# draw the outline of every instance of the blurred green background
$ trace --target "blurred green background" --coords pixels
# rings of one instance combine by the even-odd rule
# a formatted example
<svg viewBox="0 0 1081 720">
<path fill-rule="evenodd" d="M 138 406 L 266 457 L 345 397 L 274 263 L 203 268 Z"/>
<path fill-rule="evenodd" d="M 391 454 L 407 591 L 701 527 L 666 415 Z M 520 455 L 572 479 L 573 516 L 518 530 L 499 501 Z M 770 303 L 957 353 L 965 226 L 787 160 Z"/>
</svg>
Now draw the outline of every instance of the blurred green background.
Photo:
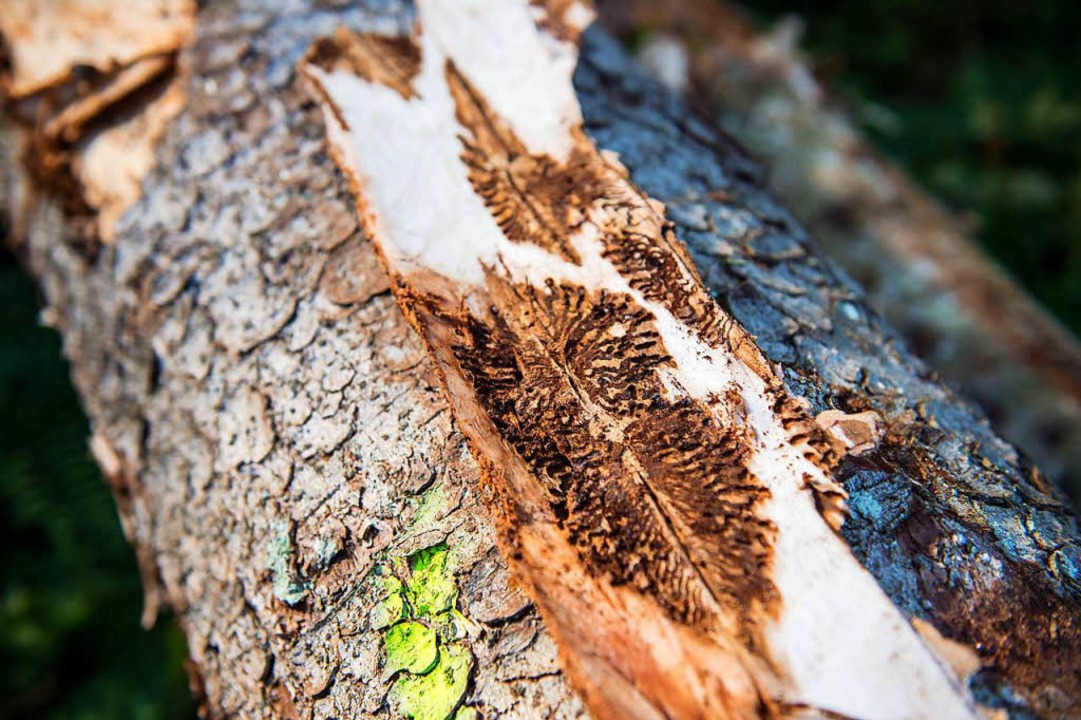
<svg viewBox="0 0 1081 720">
<path fill-rule="evenodd" d="M 182 663 L 186 655 L 183 638 L 172 619 L 164 618 L 151 633 L 141 630 L 142 592 L 134 554 L 122 535 L 114 501 L 88 451 L 88 427 L 62 361 L 58 334 L 37 325 L 38 304 L 33 285 L 7 255 L 0 262 L 0 473 L 0 718 L 49 718 L 161 720 L 195 716 Z"/>
<path fill-rule="evenodd" d="M 785 14 L 795 14 L 806 21 L 804 42 L 817 73 L 827 79 L 879 147 L 903 166 L 939 200 L 973 220 L 974 234 L 1024 285 L 1075 333 L 1081 333 L 1081 43 L 1077 34 L 1081 5 L 1063 0 L 1010 1 L 1006 0 L 859 0 L 793 3 L 782 0 L 748 0 L 747 5 L 764 23 Z"/>
<path fill-rule="evenodd" d="M 1075 30 L 1081 22 L 1081 5 L 1058 0 L 1024 3 L 1006 1 L 856 0 L 815 4 L 760 0 L 747 4 L 764 22 L 794 12 L 807 20 L 805 43 L 819 72 L 829 78 L 878 144 L 948 205 L 970 212 L 987 247 L 1074 331 L 1081 331 L 1081 49 Z M 139 628 L 142 596 L 134 555 L 122 537 L 113 500 L 87 452 L 87 425 L 71 389 L 56 333 L 36 326 L 37 302 L 32 284 L 21 275 L 11 256 L 0 258 L 0 455 L 0 718 L 132 718 L 150 720 L 192 717 L 194 711 L 183 670 L 184 642 L 174 623 L 165 618 L 149 633 Z"/>
</svg>

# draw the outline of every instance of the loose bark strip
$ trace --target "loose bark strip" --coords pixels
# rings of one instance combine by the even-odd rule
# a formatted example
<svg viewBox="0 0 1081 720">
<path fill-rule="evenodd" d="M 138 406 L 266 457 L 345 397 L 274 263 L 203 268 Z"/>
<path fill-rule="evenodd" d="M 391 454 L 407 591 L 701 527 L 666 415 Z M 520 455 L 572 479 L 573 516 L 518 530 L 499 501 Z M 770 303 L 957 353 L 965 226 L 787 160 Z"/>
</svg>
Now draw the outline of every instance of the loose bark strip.
<svg viewBox="0 0 1081 720">
<path fill-rule="evenodd" d="M 559 641 L 564 663 L 594 713 L 601 717 L 753 717 L 758 716 L 975 717 L 974 707 L 952 672 L 906 621 L 835 533 L 843 516 L 844 492 L 829 475 L 836 458 L 828 439 L 794 400 L 748 334 L 714 303 L 664 217 L 664 208 L 636 189 L 614 155 L 600 153 L 584 134 L 571 80 L 578 48 L 544 29 L 556 26 L 536 4 L 514 1 L 419 1 L 419 70 L 404 93 L 398 83 L 326 58 L 332 47 L 363 47 L 384 41 L 358 34 L 347 43 L 319 44 L 304 70 L 322 97 L 333 155 L 352 181 L 362 220 L 381 253 L 400 305 L 436 360 L 453 410 L 487 481 L 501 528 L 502 547 Z"/>
<path fill-rule="evenodd" d="M 6 0 L 0 18 L 0 32 L 7 41 L 13 73 L 3 84 L 5 92 L 13 97 L 22 98 L 66 82 L 73 67 L 90 67 L 101 73 L 107 73 L 146 58 L 174 53 L 189 36 L 194 19 L 195 5 L 189 0 Z"/>
</svg>

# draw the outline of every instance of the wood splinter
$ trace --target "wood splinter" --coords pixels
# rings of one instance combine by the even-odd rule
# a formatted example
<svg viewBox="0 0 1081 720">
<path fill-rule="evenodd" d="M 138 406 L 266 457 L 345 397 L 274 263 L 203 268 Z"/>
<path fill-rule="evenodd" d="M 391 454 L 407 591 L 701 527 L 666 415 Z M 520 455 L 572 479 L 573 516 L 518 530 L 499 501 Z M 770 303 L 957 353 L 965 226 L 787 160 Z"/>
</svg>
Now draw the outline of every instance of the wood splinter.
<svg viewBox="0 0 1081 720">
<path fill-rule="evenodd" d="M 301 67 L 323 105 L 332 153 L 353 184 L 360 216 L 379 251 L 399 304 L 435 359 L 453 412 L 483 472 L 501 531 L 501 547 L 559 643 L 563 665 L 596 718 L 826 717 L 971 719 L 979 714 L 958 676 L 894 606 L 835 532 L 843 519 L 845 492 L 831 477 L 838 446 L 792 397 L 749 335 L 712 300 L 658 203 L 637 189 L 615 155 L 598 151 L 585 134 L 571 79 L 577 58 L 576 38 L 590 17 L 580 3 L 515 0 L 418 0 L 419 29 L 413 41 L 342 32 L 315 45 Z"/>
</svg>

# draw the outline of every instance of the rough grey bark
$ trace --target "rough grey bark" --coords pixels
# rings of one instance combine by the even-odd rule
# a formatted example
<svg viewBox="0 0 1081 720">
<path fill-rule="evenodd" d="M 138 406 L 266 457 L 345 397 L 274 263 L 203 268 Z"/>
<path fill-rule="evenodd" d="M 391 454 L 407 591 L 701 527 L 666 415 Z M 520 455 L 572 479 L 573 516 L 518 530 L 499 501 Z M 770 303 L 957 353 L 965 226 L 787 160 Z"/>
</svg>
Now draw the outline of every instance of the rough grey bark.
<svg viewBox="0 0 1081 720">
<path fill-rule="evenodd" d="M 444 542 L 449 546 L 473 667 L 464 702 L 491 717 L 577 717 L 584 712 L 558 668 L 556 648 L 523 595 L 513 588 L 478 496 L 477 473 L 438 393 L 430 362 L 394 306 L 368 244 L 358 231 L 346 185 L 324 153 L 322 122 L 295 81 L 294 64 L 313 39 L 342 25 L 403 31 L 410 25 L 405 3 L 371 1 L 349 10 L 326 3 L 213 2 L 201 10 L 195 43 L 184 55 L 191 71 L 187 108 L 170 129 L 141 200 L 117 227 L 117 242 L 89 258 L 50 200 L 36 205 L 21 252 L 44 292 L 47 319 L 61 331 L 77 389 L 94 426 L 94 450 L 113 486 L 147 583 L 149 618 L 160 603 L 174 609 L 188 638 L 194 677 L 211 716 L 360 717 L 389 715 L 383 639 L 370 614 L 385 594 L 374 570 Z M 867 308 L 859 290 L 818 253 L 799 225 L 761 189 L 760 169 L 727 140 L 644 77 L 600 32 L 588 32 L 576 84 L 590 133 L 600 147 L 618 151 L 637 185 L 664 202 L 712 290 L 784 369 L 788 385 L 817 409 L 878 410 L 890 428 L 879 451 L 849 460 L 842 473 L 854 509 L 843 533 L 902 610 L 928 621 L 947 637 L 974 647 L 986 665 L 972 680 L 980 700 L 1017 716 L 1075 716 L 1081 707 L 1080 542 L 1076 521 L 1037 473 L 991 430 L 982 414 L 947 390 Z"/>
<path fill-rule="evenodd" d="M 313 39 L 345 23 L 391 31 L 408 27 L 402 5 L 371 3 L 357 11 L 213 4 L 201 14 L 196 42 L 185 57 L 192 70 L 187 108 L 160 149 L 160 167 L 147 179 L 145 197 L 120 226 L 117 243 L 88 261 L 84 246 L 66 235 L 54 204 L 38 205 L 23 252 L 31 272 L 40 279 L 49 319 L 62 333 L 73 376 L 94 429 L 93 447 L 117 496 L 126 532 L 138 551 L 147 593 L 148 621 L 163 602 L 175 612 L 188 639 L 194 681 L 210 716 L 358 717 L 386 715 L 389 678 L 380 668 L 381 634 L 369 629 L 369 612 L 382 596 L 371 567 L 444 542 L 454 549 L 462 612 L 475 624 L 469 637 L 475 665 L 469 699 L 502 717 L 533 717 L 539 708 L 555 717 L 577 717 L 582 708 L 558 672 L 555 648 L 521 593 L 511 587 L 476 495 L 476 470 L 450 420 L 423 349 L 395 308 L 369 244 L 358 233 L 352 201 L 324 150 L 322 120 L 294 81 L 294 64 Z"/>
</svg>

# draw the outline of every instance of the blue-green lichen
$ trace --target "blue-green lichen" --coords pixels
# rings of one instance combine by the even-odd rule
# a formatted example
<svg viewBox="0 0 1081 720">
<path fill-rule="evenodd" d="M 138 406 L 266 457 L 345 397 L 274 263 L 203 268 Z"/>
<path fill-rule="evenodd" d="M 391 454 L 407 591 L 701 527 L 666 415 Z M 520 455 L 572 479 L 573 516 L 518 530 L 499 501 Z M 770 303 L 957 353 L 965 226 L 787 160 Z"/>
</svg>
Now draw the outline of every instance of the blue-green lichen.
<svg viewBox="0 0 1081 720">
<path fill-rule="evenodd" d="M 396 557 L 376 569 L 376 576 L 385 597 L 373 608 L 370 617 L 372 629 L 386 629 L 383 637 L 384 669 L 396 676 L 386 699 L 394 716 L 414 720 L 475 720 L 477 712 L 462 705 L 473 664 L 473 655 L 466 641 L 471 624 L 455 607 L 458 591 L 453 574 L 448 567 L 448 548 L 445 542 L 413 553 L 406 562 Z"/>
<path fill-rule="evenodd" d="M 291 606 L 297 605 L 306 597 L 308 590 L 307 585 L 294 572 L 292 568 L 292 556 L 293 552 L 291 531 L 289 525 L 284 522 L 279 522 L 275 526 L 267 551 L 268 557 L 267 566 L 271 574 L 274 595 L 283 602 Z"/>
</svg>

